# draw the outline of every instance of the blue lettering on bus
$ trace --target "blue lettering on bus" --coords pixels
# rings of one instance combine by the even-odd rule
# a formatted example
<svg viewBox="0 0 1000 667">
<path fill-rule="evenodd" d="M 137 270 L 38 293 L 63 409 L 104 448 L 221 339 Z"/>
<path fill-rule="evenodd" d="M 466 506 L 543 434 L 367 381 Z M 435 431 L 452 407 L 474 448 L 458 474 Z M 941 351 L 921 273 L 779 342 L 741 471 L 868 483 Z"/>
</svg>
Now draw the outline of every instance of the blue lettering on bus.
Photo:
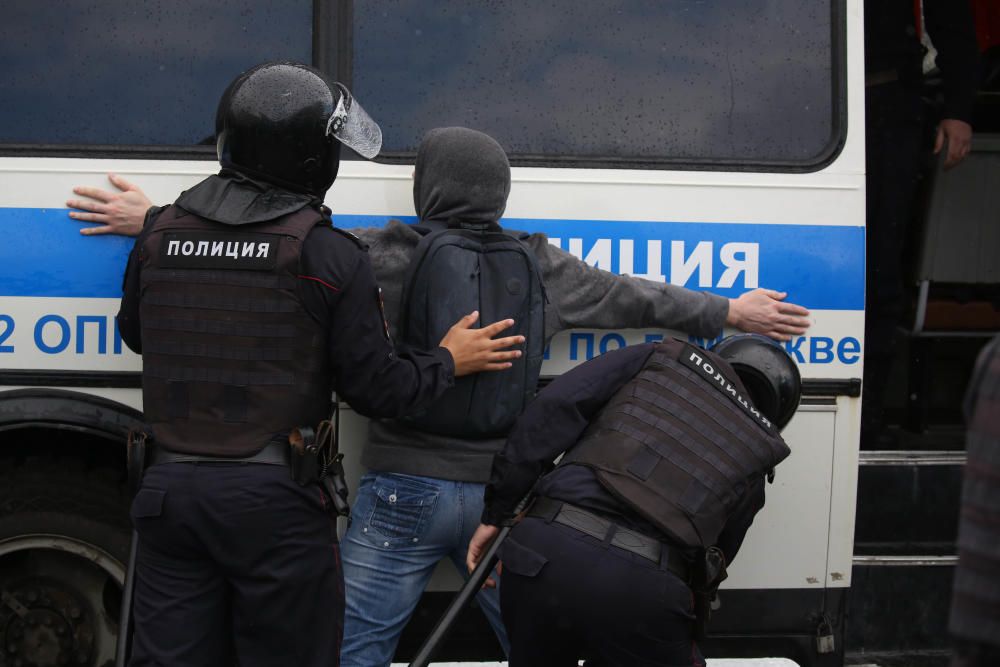
<svg viewBox="0 0 1000 667">
<path fill-rule="evenodd" d="M 802 345 L 807 341 L 807 337 L 795 337 L 790 340 L 785 342 L 784 345 L 786 351 L 793 359 L 795 361 L 800 364 L 806 363 L 806 359 L 801 350 Z"/>
<path fill-rule="evenodd" d="M 569 353 L 569 359 L 575 361 L 580 360 L 579 346 L 582 341 L 585 345 L 585 351 L 583 355 L 583 360 L 588 360 L 594 358 L 594 334 L 590 333 L 579 333 L 575 332 L 570 334 Z"/>
<path fill-rule="evenodd" d="M 838 342 L 837 351 L 837 357 L 840 362 L 847 365 L 857 363 L 860 358 L 861 352 L 861 343 L 856 337 L 845 337 Z"/>
<path fill-rule="evenodd" d="M 859 362 L 861 354 L 861 344 L 858 338 L 851 336 L 844 337 L 838 341 L 830 337 L 816 336 L 800 336 L 784 342 L 784 349 L 798 364 L 828 364 L 837 361 L 845 365 L 852 365 Z"/>
<path fill-rule="evenodd" d="M 609 351 L 626 347 L 627 343 L 622 335 L 615 333 L 608 333 L 602 337 L 599 343 L 599 354 L 603 354 Z M 610 347 L 613 342 L 614 347 Z"/>
<path fill-rule="evenodd" d="M 102 355 L 107 353 L 107 331 L 108 329 L 106 316 L 85 316 L 81 315 L 76 318 L 76 353 L 81 354 L 85 353 L 87 336 L 86 337 L 87 324 L 97 324 L 97 353 Z"/>
<path fill-rule="evenodd" d="M 123 343 L 117 327 L 117 320 L 104 315 L 79 315 L 69 318 L 51 312 L 41 317 L 33 325 L 33 341 L 36 349 L 46 354 L 58 354 L 67 350 L 74 340 L 76 355 L 92 352 L 102 355 L 107 354 L 109 330 L 111 334 L 113 355 L 120 355 L 123 351 Z M 13 316 L 0 313 L 0 353 L 15 353 L 14 344 L 4 344 L 14 332 L 17 324 Z M 70 322 L 75 322 L 75 327 Z"/>
<path fill-rule="evenodd" d="M 34 340 L 37 348 L 47 354 L 55 354 L 64 351 L 68 346 L 70 342 L 70 326 L 66 319 L 59 315 L 51 314 L 42 317 L 36 323 L 34 330 Z M 45 329 L 48 324 L 56 324 L 58 333 L 58 342 L 53 345 L 47 344 L 44 339 L 44 335 Z"/>
<path fill-rule="evenodd" d="M 15 326 L 14 319 L 8 315 L 0 315 L 0 353 L 14 353 L 14 345 L 7 345 L 3 344 L 13 333 Z"/>
<path fill-rule="evenodd" d="M 114 319 L 114 326 L 112 327 L 113 335 L 113 354 L 118 355 L 122 354 L 123 341 L 121 335 L 118 324 L 117 315 Z"/>
</svg>

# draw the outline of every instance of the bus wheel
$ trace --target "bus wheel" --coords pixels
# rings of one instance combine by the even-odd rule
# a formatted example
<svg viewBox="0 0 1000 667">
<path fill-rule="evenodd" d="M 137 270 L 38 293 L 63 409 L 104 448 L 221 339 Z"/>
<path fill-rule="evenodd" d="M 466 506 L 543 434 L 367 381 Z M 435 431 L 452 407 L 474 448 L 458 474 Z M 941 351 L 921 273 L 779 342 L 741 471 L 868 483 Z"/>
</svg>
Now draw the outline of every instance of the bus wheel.
<svg viewBox="0 0 1000 667">
<path fill-rule="evenodd" d="M 41 667 L 68 665 L 103 667 L 113 665 L 121 595 L 129 549 L 130 532 L 118 485 L 100 479 L 99 471 L 68 470 L 54 464 L 34 465 L 30 464 L 5 469 L 0 478 L 0 665 L 34 665 Z"/>
</svg>

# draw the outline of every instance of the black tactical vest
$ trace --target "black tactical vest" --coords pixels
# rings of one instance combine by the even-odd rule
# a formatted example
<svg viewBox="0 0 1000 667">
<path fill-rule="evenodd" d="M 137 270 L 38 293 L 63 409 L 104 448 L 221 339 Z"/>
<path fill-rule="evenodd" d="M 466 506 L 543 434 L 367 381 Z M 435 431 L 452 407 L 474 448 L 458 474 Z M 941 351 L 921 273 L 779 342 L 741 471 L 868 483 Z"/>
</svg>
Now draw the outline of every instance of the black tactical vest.
<svg viewBox="0 0 1000 667">
<path fill-rule="evenodd" d="M 573 463 L 591 467 L 604 487 L 647 520 L 684 545 L 706 547 L 714 545 L 730 513 L 752 479 L 771 470 L 791 452 L 771 423 L 750 403 L 745 388 L 732 368 L 716 355 L 675 339 L 657 345 L 643 369 L 611 398 L 577 444 L 563 459 L 561 465 Z"/>
<path fill-rule="evenodd" d="M 332 389 L 325 332 L 305 311 L 296 293 L 302 243 L 312 228 L 324 221 L 320 212 L 309 207 L 272 221 L 235 227 L 211 222 L 172 205 L 160 214 L 142 246 L 140 313 L 142 342 L 144 414 L 158 445 L 175 452 L 228 457 L 250 456 L 264 447 L 272 437 L 300 425 L 314 425 L 331 414 Z"/>
</svg>

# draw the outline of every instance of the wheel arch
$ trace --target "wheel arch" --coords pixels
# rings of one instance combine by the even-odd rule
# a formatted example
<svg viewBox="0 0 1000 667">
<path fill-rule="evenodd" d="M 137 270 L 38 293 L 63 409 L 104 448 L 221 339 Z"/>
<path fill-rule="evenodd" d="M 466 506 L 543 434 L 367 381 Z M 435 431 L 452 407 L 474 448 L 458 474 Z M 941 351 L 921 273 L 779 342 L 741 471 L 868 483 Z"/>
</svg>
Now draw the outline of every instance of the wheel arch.
<svg viewBox="0 0 1000 667">
<path fill-rule="evenodd" d="M 124 444 L 129 430 L 143 427 L 142 413 L 126 405 L 101 397 L 86 393 L 59 389 L 18 389 L 0 392 L 0 433 L 21 429 L 34 428 L 52 429 L 89 434 L 108 444 Z"/>
</svg>

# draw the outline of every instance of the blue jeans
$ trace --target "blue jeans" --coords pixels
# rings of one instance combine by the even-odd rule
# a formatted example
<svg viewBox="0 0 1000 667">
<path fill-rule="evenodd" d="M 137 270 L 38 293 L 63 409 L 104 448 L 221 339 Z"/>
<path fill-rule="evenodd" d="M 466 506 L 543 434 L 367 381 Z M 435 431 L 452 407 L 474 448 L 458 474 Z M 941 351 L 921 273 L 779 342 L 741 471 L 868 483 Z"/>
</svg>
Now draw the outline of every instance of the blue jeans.
<svg viewBox="0 0 1000 667">
<path fill-rule="evenodd" d="M 467 575 L 465 561 L 469 540 L 479 524 L 483 506 L 484 484 L 382 472 L 367 474 L 362 478 L 352 512 L 352 520 L 341 546 L 346 593 L 345 627 L 341 658 L 341 667 L 378 667 L 390 664 L 400 636 L 439 561 L 447 556 L 463 576 Z M 500 616 L 498 589 L 480 591 L 477 598 L 506 653 L 509 646 Z"/>
</svg>

